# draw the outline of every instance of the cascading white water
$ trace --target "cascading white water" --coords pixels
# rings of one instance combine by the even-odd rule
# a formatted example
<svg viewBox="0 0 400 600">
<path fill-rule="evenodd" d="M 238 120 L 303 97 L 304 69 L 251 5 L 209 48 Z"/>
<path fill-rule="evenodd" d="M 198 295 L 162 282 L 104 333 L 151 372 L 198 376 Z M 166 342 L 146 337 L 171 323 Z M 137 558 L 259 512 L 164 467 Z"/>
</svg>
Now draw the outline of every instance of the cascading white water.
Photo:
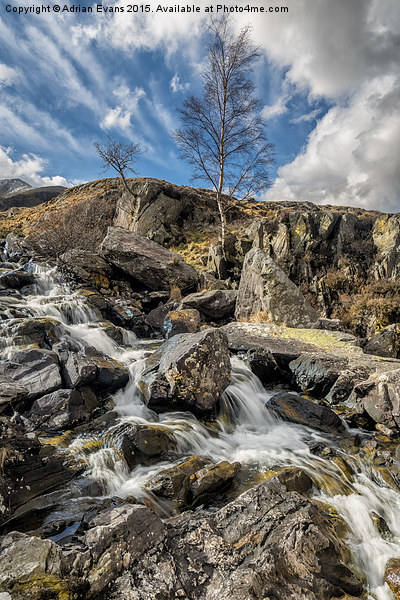
<svg viewBox="0 0 400 600">
<path fill-rule="evenodd" d="M 344 481 L 342 471 L 333 461 L 314 455 L 310 450 L 310 445 L 320 442 L 334 447 L 337 441 L 330 436 L 302 426 L 282 421 L 264 407 L 270 395 L 243 361 L 236 358 L 232 359 L 233 374 L 232 383 L 222 396 L 220 414 L 215 424 L 210 428 L 188 412 L 156 414 L 143 403 L 137 386 L 147 352 L 144 341 L 138 342 L 132 333 L 125 332 L 123 345 L 118 345 L 106 332 L 100 315 L 88 303 L 84 295 L 74 291 L 58 277 L 56 270 L 31 264 L 29 268 L 37 275 L 37 285 L 30 295 L 12 300 L 14 306 L 26 312 L 27 316 L 54 318 L 66 338 L 71 338 L 82 347 L 90 345 L 128 365 L 130 370 L 130 380 L 127 386 L 114 396 L 115 408 L 121 418 L 105 432 L 89 452 L 83 449 L 93 437 L 76 437 L 68 450 L 79 454 L 87 461 L 87 474 L 94 480 L 100 482 L 106 494 L 122 497 L 146 497 L 143 487 L 155 474 L 172 465 L 173 461 L 164 461 L 152 466 L 138 466 L 130 472 L 118 447 L 121 426 L 131 423 L 142 424 L 156 424 L 164 428 L 174 440 L 177 455 L 200 455 L 216 462 L 224 460 L 238 461 L 251 472 L 259 473 L 285 466 L 301 467 L 312 477 L 329 477 L 340 482 Z M 353 481 L 345 483 L 345 493 L 335 494 L 315 490 L 314 497 L 334 507 L 349 526 L 348 544 L 353 551 L 357 566 L 368 582 L 370 600 L 393 600 L 393 596 L 383 578 L 384 568 L 388 558 L 400 556 L 400 497 L 398 491 L 372 480 L 362 463 L 349 456 L 349 462 L 356 466 Z M 373 519 L 374 512 L 387 522 L 390 535 L 387 539 L 379 533 Z M 166 503 L 162 508 L 167 516 L 169 508 Z"/>
</svg>

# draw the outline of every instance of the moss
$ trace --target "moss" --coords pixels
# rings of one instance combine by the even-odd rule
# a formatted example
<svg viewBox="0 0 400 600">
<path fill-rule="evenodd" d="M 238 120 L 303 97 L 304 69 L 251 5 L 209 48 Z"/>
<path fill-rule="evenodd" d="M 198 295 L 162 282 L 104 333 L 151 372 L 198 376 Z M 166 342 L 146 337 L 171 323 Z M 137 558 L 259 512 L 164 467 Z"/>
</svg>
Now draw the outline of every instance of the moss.
<svg viewBox="0 0 400 600">
<path fill-rule="evenodd" d="M 11 592 L 13 600 L 75 600 L 77 597 L 76 593 L 71 590 L 67 581 L 59 579 L 56 575 L 47 575 L 46 576 L 33 578 L 26 581 L 20 581 L 15 584 L 12 589 Z"/>
</svg>

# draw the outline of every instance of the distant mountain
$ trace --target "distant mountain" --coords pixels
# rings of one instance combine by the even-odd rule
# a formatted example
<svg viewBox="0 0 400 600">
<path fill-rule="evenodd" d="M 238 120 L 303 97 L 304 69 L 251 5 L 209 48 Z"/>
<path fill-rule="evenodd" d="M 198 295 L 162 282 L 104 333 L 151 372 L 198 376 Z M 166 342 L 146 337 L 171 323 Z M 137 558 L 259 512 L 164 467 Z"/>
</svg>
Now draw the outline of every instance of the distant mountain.
<svg viewBox="0 0 400 600">
<path fill-rule="evenodd" d="M 0 197 L 3 197 L 5 195 L 11 194 L 15 192 L 33 188 L 32 186 L 22 180 L 17 178 L 11 179 L 0 179 Z"/>
<path fill-rule="evenodd" d="M 33 207 L 48 201 L 63 192 L 66 188 L 62 186 L 48 186 L 35 188 L 20 179 L 0 179 L 0 213 L 14 207 Z"/>
</svg>

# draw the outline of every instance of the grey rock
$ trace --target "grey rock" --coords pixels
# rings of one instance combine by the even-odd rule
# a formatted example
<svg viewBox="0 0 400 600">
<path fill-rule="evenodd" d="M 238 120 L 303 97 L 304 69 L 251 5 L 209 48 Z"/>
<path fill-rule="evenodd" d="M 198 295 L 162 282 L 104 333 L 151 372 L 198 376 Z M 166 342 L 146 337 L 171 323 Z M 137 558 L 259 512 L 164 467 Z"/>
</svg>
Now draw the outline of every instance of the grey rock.
<svg viewBox="0 0 400 600">
<path fill-rule="evenodd" d="M 228 263 L 224 255 L 222 248 L 221 243 L 214 243 L 210 245 L 208 257 L 207 267 L 207 271 L 216 276 L 219 280 L 224 280 L 228 278 Z"/>
<path fill-rule="evenodd" d="M 18 289 L 18 290 L 26 286 L 34 283 L 36 278 L 34 274 L 21 270 L 15 270 L 0 275 L 0 287 L 5 288 Z"/>
<path fill-rule="evenodd" d="M 0 373 L 10 378 L 19 385 L 24 387 L 29 390 L 26 399 L 33 399 L 37 397 L 53 391 L 62 387 L 62 381 L 57 356 L 54 352 L 42 349 L 30 349 L 19 351 L 13 354 L 10 361 L 0 361 Z"/>
<path fill-rule="evenodd" d="M 66 270 L 74 274 L 77 279 L 81 281 L 88 281 L 94 283 L 101 278 L 109 278 L 112 273 L 112 269 L 102 256 L 96 253 L 78 249 L 71 249 L 60 256 L 60 260 L 65 266 Z"/>
<path fill-rule="evenodd" d="M 169 408 L 181 407 L 201 413 L 210 412 L 216 405 L 220 396 L 230 382 L 231 367 L 226 337 L 220 330 L 208 329 L 198 333 L 177 335 L 166 342 L 147 360 L 140 384 L 145 401 L 150 408 L 164 411 Z"/>
<path fill-rule="evenodd" d="M 297 394 L 288 392 L 280 392 L 271 397 L 266 403 L 266 407 L 283 419 L 289 421 L 312 427 L 319 430 L 331 433 L 341 432 L 345 429 L 344 425 L 340 418 L 330 409 L 326 406 L 317 404 Z"/>
<path fill-rule="evenodd" d="M 375 221 L 372 234 L 374 242 L 380 254 L 380 261 L 375 263 L 374 270 L 375 276 L 380 279 L 385 278 L 394 279 L 398 277 L 400 273 L 400 214 L 382 215 Z"/>
<path fill-rule="evenodd" d="M 317 397 L 325 396 L 329 392 L 341 373 L 347 366 L 349 362 L 345 358 L 341 359 L 334 355 L 327 354 L 323 355 L 313 354 L 302 354 L 301 356 L 290 363 L 289 366 L 293 376 L 293 381 L 302 391 Z"/>
<path fill-rule="evenodd" d="M 389 358 L 399 358 L 400 354 L 400 325 L 396 323 L 387 327 L 386 327 L 379 332 L 372 336 L 364 347 L 364 353 Z"/>
<path fill-rule="evenodd" d="M 395 370 L 373 375 L 367 380 L 356 385 L 348 401 L 361 402 L 367 412 L 376 423 L 380 423 L 389 428 L 400 429 L 400 368 Z"/>
<path fill-rule="evenodd" d="M 63 378 L 67 387 L 72 388 L 87 386 L 104 391 L 116 390 L 124 386 L 128 381 L 129 377 L 127 369 L 117 361 L 91 347 L 87 347 L 82 353 L 69 352 L 65 355 L 60 353 L 60 361 L 62 365 Z"/>
<path fill-rule="evenodd" d="M 166 428 L 161 425 L 129 424 L 123 427 L 120 445 L 121 451 L 130 469 L 132 469 L 139 463 L 147 462 L 149 458 L 158 457 L 167 451 L 175 448 L 175 444 L 173 439 Z"/>
<path fill-rule="evenodd" d="M 176 310 L 168 312 L 163 322 L 162 330 L 166 338 L 169 339 L 175 335 L 183 333 L 197 333 L 200 329 L 201 320 L 199 311 L 192 308 L 186 308 L 188 309 Z"/>
<path fill-rule="evenodd" d="M 73 427 L 80 423 L 88 420 L 93 409 L 99 404 L 95 394 L 88 388 L 82 388 L 78 390 L 65 389 L 57 390 L 38 399 L 34 402 L 27 416 L 29 427 L 33 429 L 50 430 L 60 430 Z"/>
<path fill-rule="evenodd" d="M 157 588 L 158 598 L 189 598 L 193 600 L 240 600 L 273 598 L 277 600 L 329 600 L 334 597 L 341 597 L 346 593 L 354 595 L 362 592 L 362 583 L 346 565 L 350 563 L 349 554 L 336 536 L 330 523 L 313 503 L 296 493 L 287 491 L 277 480 L 271 480 L 252 489 L 213 514 L 187 512 L 166 522 L 168 536 L 162 548 L 139 558 L 134 570 L 118 579 L 110 589 L 109 600 L 151 600 Z"/>
<path fill-rule="evenodd" d="M 197 285 L 197 274 L 194 268 L 186 264 L 180 256 L 166 249 L 154 242 L 138 235 L 117 227 L 109 227 L 107 235 L 103 241 L 101 247 L 104 259 L 153 290 L 164 290 L 176 285 L 182 290 L 189 290 Z"/>
<path fill-rule="evenodd" d="M 237 290 L 224 290 L 220 289 L 216 290 L 204 291 L 191 294 L 182 299 L 182 305 L 198 310 L 204 315 L 213 319 L 219 319 L 229 315 L 233 315 L 235 309 L 237 294 Z"/>
<path fill-rule="evenodd" d="M 261 321 L 266 320 L 291 327 L 311 327 L 318 319 L 318 315 L 314 308 L 310 305 L 298 288 L 287 276 L 284 272 L 264 251 L 254 248 L 245 257 L 238 293 L 235 315 L 238 321 Z"/>
<path fill-rule="evenodd" d="M 28 388 L 23 385 L 18 383 L 5 374 L 0 374 L 0 414 L 4 413 L 13 414 L 14 410 L 17 410 L 21 401 L 28 397 L 29 393 Z"/>
</svg>

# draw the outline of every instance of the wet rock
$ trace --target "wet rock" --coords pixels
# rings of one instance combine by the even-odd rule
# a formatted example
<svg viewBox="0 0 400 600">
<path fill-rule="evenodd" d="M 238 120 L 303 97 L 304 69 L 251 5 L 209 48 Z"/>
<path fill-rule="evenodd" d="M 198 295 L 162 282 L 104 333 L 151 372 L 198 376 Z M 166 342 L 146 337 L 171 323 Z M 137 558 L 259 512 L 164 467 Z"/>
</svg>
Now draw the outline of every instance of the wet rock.
<svg viewBox="0 0 400 600">
<path fill-rule="evenodd" d="M 147 405 L 152 409 L 165 411 L 169 408 L 184 408 L 200 413 L 208 413 L 214 409 L 222 393 L 230 382 L 230 358 L 225 335 L 219 330 L 208 329 L 195 334 L 181 334 L 175 336 L 163 344 L 152 356 L 147 359 L 144 371 L 141 378 L 140 387 Z"/>
<path fill-rule="evenodd" d="M 182 299 L 182 305 L 198 310 L 204 315 L 213 319 L 219 319 L 234 314 L 236 302 L 237 292 L 236 290 L 224 290 L 221 289 L 217 290 L 204 291 L 191 294 Z"/>
<path fill-rule="evenodd" d="M 17 270 L 15 271 L 11 271 L 7 273 L 0 274 L 0 287 L 5 288 L 16 289 L 20 289 L 35 282 L 35 276 L 31 273 L 21 270 Z"/>
<path fill-rule="evenodd" d="M 344 426 L 341 420 L 332 410 L 325 406 L 317 404 L 295 393 L 283 392 L 273 395 L 266 403 L 266 407 L 284 420 L 290 421 L 311 427 L 325 432 L 336 433 L 344 430 Z"/>
<path fill-rule="evenodd" d="M 168 520 L 166 524 L 168 534 L 162 548 L 139 558 L 134 571 L 119 578 L 111 588 L 109 595 L 110 600 L 139 598 L 145 600 L 154 598 L 154 588 L 162 598 L 188 598 L 200 600 L 247 600 L 251 598 L 270 598 L 276 600 L 329 600 L 334 596 L 362 593 L 362 584 L 346 565 L 350 563 L 349 554 L 337 537 L 328 517 L 314 504 L 298 494 L 288 491 L 275 479 L 255 487 L 214 513 L 190 512 Z"/>
<path fill-rule="evenodd" d="M 49 318 L 31 317 L 29 318 L 18 318 L 10 319 L 0 324 L 1 335 L 10 339 L 11 345 L 19 346 L 36 345 L 41 348 L 52 350 L 52 346 L 59 341 L 61 334 L 59 323 L 57 320 Z"/>
<path fill-rule="evenodd" d="M 400 558 L 391 558 L 386 565 L 385 570 L 385 580 L 392 592 L 396 600 L 400 600 Z"/>
<path fill-rule="evenodd" d="M 80 423 L 88 420 L 94 408 L 98 406 L 98 401 L 95 394 L 88 388 L 82 388 L 78 390 L 62 389 L 46 395 L 36 400 L 33 404 L 27 416 L 29 427 L 33 429 L 50 430 L 59 430 L 73 427 Z"/>
<path fill-rule="evenodd" d="M 269 350 L 258 349 L 249 352 L 249 364 L 252 371 L 261 381 L 265 385 L 270 385 L 277 382 L 291 381 L 291 375 L 288 366 L 288 361 L 280 361 L 281 357 L 277 355 L 275 356 Z"/>
<path fill-rule="evenodd" d="M 73 388 L 85 386 L 89 386 L 102 391 L 113 391 L 125 386 L 129 379 L 128 370 L 116 360 L 101 353 L 92 347 L 86 347 L 84 353 L 69 352 L 66 357 L 60 354 L 60 359 L 62 366 L 62 371 L 64 380 L 68 388 Z"/>
<path fill-rule="evenodd" d="M 109 287 L 109 279 L 112 274 L 112 269 L 108 263 L 104 260 L 102 256 L 96 253 L 74 248 L 60 256 L 60 260 L 63 264 L 65 270 L 74 275 L 77 280 L 81 282 L 87 282 L 99 289 Z"/>
<path fill-rule="evenodd" d="M 381 423 L 387 427 L 398 430 L 400 427 L 400 367 L 399 369 L 379 374 L 373 375 L 367 380 L 359 384 L 355 387 L 349 400 L 354 402 L 361 401 L 366 411 L 376 423 Z"/>
<path fill-rule="evenodd" d="M 13 354 L 10 361 L 0 361 L 0 374 L 7 376 L 21 386 L 29 390 L 25 399 L 33 399 L 62 387 L 62 382 L 57 355 L 53 352 L 48 350 L 36 349 L 21 350 Z"/>
<path fill-rule="evenodd" d="M 303 469 L 297 468 L 288 467 L 280 471 L 277 476 L 282 485 L 284 485 L 288 491 L 294 491 L 299 493 L 303 495 L 306 495 L 312 490 L 313 482 L 311 478 Z"/>
<path fill-rule="evenodd" d="M 346 368 L 348 362 L 345 358 L 341 359 L 334 355 L 312 355 L 302 354 L 300 357 L 290 363 L 289 367 L 293 375 L 293 381 L 302 391 L 317 397 L 325 396 L 333 386 L 342 371 Z"/>
<path fill-rule="evenodd" d="M 291 282 L 284 272 L 264 251 L 254 248 L 245 257 L 237 298 L 235 316 L 238 321 L 269 321 L 291 327 L 309 327 L 318 320 L 318 314 L 308 302 L 295 284 Z"/>
<path fill-rule="evenodd" d="M 381 331 L 370 338 L 364 348 L 364 353 L 383 357 L 394 358 L 399 358 L 400 354 L 400 329 L 399 324 L 394 324 L 385 328 Z"/>
<path fill-rule="evenodd" d="M 119 301 L 117 302 L 112 302 L 107 308 L 104 314 L 115 324 L 131 331 L 139 337 L 149 337 L 153 329 L 149 323 L 145 314 L 135 305 Z"/>
<path fill-rule="evenodd" d="M 11 415 L 20 408 L 19 405 L 23 408 L 24 402 L 23 401 L 28 397 L 29 393 L 28 388 L 16 382 L 10 377 L 4 374 L 0 374 L 0 414 L 7 414 Z"/>
<path fill-rule="evenodd" d="M 172 449 L 175 445 L 173 439 L 166 429 L 160 425 L 147 425 L 133 424 L 128 426 L 122 436 L 120 446 L 124 457 L 130 469 L 133 469 L 138 463 L 145 462 L 150 458 L 158 457 L 165 452 Z"/>
<path fill-rule="evenodd" d="M 190 487 L 189 494 L 191 504 L 194 506 L 208 502 L 214 495 L 229 484 L 238 472 L 241 466 L 239 462 L 230 463 L 226 460 L 216 464 L 208 465 L 195 473 L 193 482 Z"/>
<path fill-rule="evenodd" d="M 339 375 L 326 397 L 329 403 L 336 404 L 346 401 L 350 396 L 356 384 L 366 380 L 369 377 L 370 371 L 367 367 L 353 365 L 353 369 L 344 369 Z"/>
<path fill-rule="evenodd" d="M 181 257 L 150 240 L 117 227 L 110 227 L 101 247 L 103 255 L 106 260 L 145 285 L 152 290 L 164 290 L 176 285 L 182 290 L 189 290 L 197 285 L 197 274 L 194 268 L 185 263 Z"/>
<path fill-rule="evenodd" d="M 158 496 L 174 502 L 176 508 L 181 509 L 190 505 L 192 501 L 190 497 L 190 490 L 191 486 L 196 479 L 196 473 L 201 471 L 206 466 L 211 465 L 211 461 L 198 456 L 190 456 L 192 457 L 182 459 L 179 463 L 172 467 L 165 469 L 152 478 L 145 486 L 146 489 Z"/>
<path fill-rule="evenodd" d="M 199 331 L 201 322 L 199 310 L 189 308 L 187 309 L 177 310 L 168 312 L 162 324 L 162 330 L 166 338 L 169 339 L 175 335 L 183 333 L 196 333 Z"/>
<path fill-rule="evenodd" d="M 27 434 L 23 427 L 14 423 L 3 417 L 0 422 L 1 457 L 0 466 L 0 525 L 11 516 L 17 508 L 21 516 L 25 511 L 24 506 L 33 498 L 61 485 L 65 487 L 65 483 L 82 470 L 83 466 L 67 460 L 65 456 L 57 453 L 56 449 L 51 446 L 42 446 L 34 434 Z"/>
<path fill-rule="evenodd" d="M 163 304 L 151 310 L 146 316 L 146 322 L 152 327 L 156 329 L 160 329 L 161 328 L 166 317 L 168 313 L 172 311 L 175 307 L 175 303 L 166 303 L 168 304 Z"/>
</svg>

